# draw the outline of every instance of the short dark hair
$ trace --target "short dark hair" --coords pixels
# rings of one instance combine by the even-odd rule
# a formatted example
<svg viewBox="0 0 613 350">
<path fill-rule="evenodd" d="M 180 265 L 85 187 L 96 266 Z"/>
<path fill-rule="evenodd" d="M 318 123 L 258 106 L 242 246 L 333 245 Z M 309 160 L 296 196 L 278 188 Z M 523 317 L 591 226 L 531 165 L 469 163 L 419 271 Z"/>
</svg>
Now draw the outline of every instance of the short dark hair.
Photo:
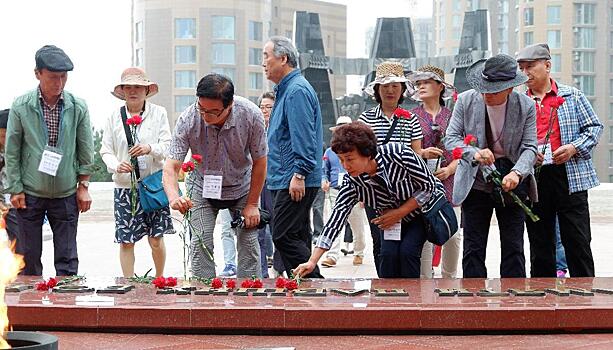
<svg viewBox="0 0 613 350">
<path fill-rule="evenodd" d="M 5 109 L 0 111 L 0 129 L 7 129 L 8 119 L 10 109 Z"/>
<path fill-rule="evenodd" d="M 258 98 L 258 106 L 260 105 L 263 99 L 267 98 L 272 100 L 275 101 L 275 95 L 273 92 L 269 91 L 265 92 Z"/>
<path fill-rule="evenodd" d="M 212 99 L 218 99 L 222 101 L 224 109 L 226 108 L 232 103 L 234 94 L 234 86 L 232 80 L 228 77 L 224 75 L 216 73 L 210 73 L 203 77 L 199 82 L 196 91 L 196 96 Z"/>
<path fill-rule="evenodd" d="M 382 100 L 380 96 L 379 91 L 380 84 L 375 84 L 373 88 L 374 90 L 374 96 L 378 104 L 382 104 Z M 398 104 L 402 104 L 404 101 L 404 94 L 407 89 L 407 87 L 405 83 L 400 83 L 401 85 L 401 93 L 400 97 L 398 101 Z"/>
<path fill-rule="evenodd" d="M 371 127 L 360 121 L 354 121 L 351 123 L 342 125 L 335 128 L 331 140 L 331 148 L 335 153 L 340 154 L 346 153 L 357 150 L 360 155 L 374 159 L 377 153 L 377 139 Z"/>
</svg>

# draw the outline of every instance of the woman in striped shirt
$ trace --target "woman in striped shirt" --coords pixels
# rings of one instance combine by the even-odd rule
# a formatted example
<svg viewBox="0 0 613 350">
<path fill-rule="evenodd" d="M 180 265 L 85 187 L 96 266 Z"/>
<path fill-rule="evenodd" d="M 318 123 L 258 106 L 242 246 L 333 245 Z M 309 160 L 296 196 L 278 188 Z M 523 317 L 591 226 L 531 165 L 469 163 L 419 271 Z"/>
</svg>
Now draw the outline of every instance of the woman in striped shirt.
<svg viewBox="0 0 613 350">
<path fill-rule="evenodd" d="M 428 170 L 423 159 L 404 143 L 393 143 L 377 146 L 377 139 L 372 129 L 363 123 L 355 122 L 339 127 L 334 131 L 331 142 L 331 148 L 337 154 L 348 174 L 344 180 L 331 215 L 318 240 L 309 261 L 298 266 L 293 272 L 295 276 L 304 276 L 313 271 L 322 255 L 331 247 L 332 243 L 344 228 L 349 214 L 354 205 L 361 201 L 376 211 L 377 215 L 372 221 L 380 230 L 380 240 L 381 244 L 378 271 L 380 278 L 418 278 L 420 274 L 420 256 L 426 236 L 421 209 L 445 195 L 441 182 Z"/>
<path fill-rule="evenodd" d="M 376 68 L 376 78 L 363 90 L 368 94 L 374 97 L 378 104 L 373 108 L 362 113 L 358 119 L 371 127 L 376 135 L 377 145 L 387 144 L 389 142 L 400 142 L 409 145 L 417 154 L 421 154 L 423 136 L 419 122 L 410 112 L 399 108 L 406 97 L 414 94 L 414 89 L 404 74 L 403 64 L 396 62 L 383 62 Z M 379 273 L 379 260 L 380 244 L 379 239 L 380 233 L 378 227 L 370 222 L 376 217 L 376 212 L 371 208 L 364 206 L 369 221 L 373 243 L 373 254 L 378 275 Z"/>
</svg>

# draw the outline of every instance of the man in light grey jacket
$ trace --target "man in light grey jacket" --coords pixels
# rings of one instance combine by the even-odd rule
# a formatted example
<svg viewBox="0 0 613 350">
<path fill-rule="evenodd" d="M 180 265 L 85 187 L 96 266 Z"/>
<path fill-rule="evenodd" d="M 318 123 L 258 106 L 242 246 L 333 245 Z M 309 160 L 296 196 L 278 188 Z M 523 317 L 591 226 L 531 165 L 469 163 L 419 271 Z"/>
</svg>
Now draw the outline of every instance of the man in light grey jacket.
<svg viewBox="0 0 613 350">
<path fill-rule="evenodd" d="M 487 277 L 485 262 L 487 242 L 491 217 L 495 208 L 500 231 L 501 251 L 500 277 L 526 277 L 523 244 L 525 212 L 511 200 L 507 192 L 513 190 L 523 201 L 529 197 L 536 201 L 536 184 L 532 171 L 535 162 L 537 147 L 534 102 L 523 94 L 513 91 L 514 87 L 523 84 L 528 78 L 518 70 L 517 62 L 511 56 L 500 54 L 493 57 L 475 62 L 466 72 L 467 81 L 473 89 L 459 95 L 445 138 L 445 147 L 451 151 L 456 147 L 464 147 L 464 160 L 460 161 L 455 175 L 453 201 L 455 205 L 462 204 L 464 236 L 463 261 L 463 277 Z M 478 170 L 493 164 L 502 175 L 502 187 L 497 187 Z M 474 135 L 477 140 L 477 148 L 464 146 L 465 135 Z"/>
</svg>

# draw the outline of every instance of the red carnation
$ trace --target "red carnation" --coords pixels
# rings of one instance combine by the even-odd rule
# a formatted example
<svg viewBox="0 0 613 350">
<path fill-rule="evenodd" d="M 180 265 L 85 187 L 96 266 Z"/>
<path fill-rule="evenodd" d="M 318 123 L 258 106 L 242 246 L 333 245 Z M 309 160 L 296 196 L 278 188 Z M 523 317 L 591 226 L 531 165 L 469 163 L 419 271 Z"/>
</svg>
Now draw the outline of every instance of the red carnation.
<svg viewBox="0 0 613 350">
<path fill-rule="evenodd" d="M 168 277 L 167 279 L 166 277 L 165 283 L 167 287 L 173 287 L 177 285 L 177 278 L 175 277 Z"/>
<path fill-rule="evenodd" d="M 292 280 L 288 280 L 285 287 L 288 290 L 294 290 L 298 288 L 298 282 L 294 279 L 290 279 Z"/>
<path fill-rule="evenodd" d="M 203 159 L 201 155 L 195 154 L 193 156 L 192 154 L 192 159 L 197 163 L 202 163 L 202 159 Z"/>
<path fill-rule="evenodd" d="M 241 284 L 241 288 L 253 288 L 253 281 L 251 280 L 244 280 Z"/>
<path fill-rule="evenodd" d="M 233 280 L 227 280 L 226 283 L 226 288 L 230 289 L 234 289 L 236 286 L 236 281 L 232 279 Z"/>
<path fill-rule="evenodd" d="M 166 280 L 163 276 L 159 276 L 161 277 L 158 277 L 152 281 L 152 284 L 156 286 L 156 287 L 161 289 L 166 287 Z"/>
<path fill-rule="evenodd" d="M 463 158 L 463 151 L 461 147 L 457 147 L 452 150 L 453 159 L 455 160 L 459 160 Z"/>
<path fill-rule="evenodd" d="M 411 113 L 408 111 L 399 107 L 395 109 L 394 114 L 395 115 L 403 118 L 408 119 L 411 117 Z"/>
<path fill-rule="evenodd" d="M 56 286 L 57 284 L 57 280 L 55 278 L 51 277 L 47 282 L 47 287 L 50 289 Z"/>
<path fill-rule="evenodd" d="M 195 169 L 195 165 L 194 164 L 192 161 L 188 161 L 188 162 L 183 163 L 181 167 L 182 171 L 186 173 L 189 172 L 193 171 Z"/>
<path fill-rule="evenodd" d="M 454 102 L 456 102 L 458 98 L 458 94 L 457 91 L 454 91 L 452 97 Z"/>
<path fill-rule="evenodd" d="M 263 288 L 263 284 L 261 280 L 259 279 L 255 279 L 254 281 L 253 279 L 252 286 L 254 288 Z"/>
<path fill-rule="evenodd" d="M 475 146 L 477 141 L 476 137 L 474 135 L 470 134 L 468 134 L 464 139 L 464 144 L 466 145 L 470 145 Z"/>
<path fill-rule="evenodd" d="M 35 285 L 36 290 L 43 291 L 45 291 L 49 289 L 46 282 L 44 281 L 40 281 L 42 282 L 37 282 Z"/>
<path fill-rule="evenodd" d="M 564 98 L 560 96 L 556 96 L 556 97 L 549 100 L 550 101 L 549 104 L 551 108 L 559 108 L 565 101 L 565 99 Z"/>
<path fill-rule="evenodd" d="M 218 289 L 223 287 L 223 283 L 220 278 L 214 278 L 211 282 L 211 287 L 215 289 Z"/>
<path fill-rule="evenodd" d="M 282 277 L 278 277 L 275 284 L 276 288 L 285 288 L 287 283 L 287 281 L 286 279 Z"/>
<path fill-rule="evenodd" d="M 132 120 L 132 124 L 136 126 L 141 124 L 142 122 L 142 117 L 139 115 L 135 115 L 131 118 Z"/>
<path fill-rule="evenodd" d="M 127 120 L 126 118 L 126 124 L 128 125 L 132 125 L 133 123 L 133 122 L 132 118 L 128 118 Z"/>
</svg>

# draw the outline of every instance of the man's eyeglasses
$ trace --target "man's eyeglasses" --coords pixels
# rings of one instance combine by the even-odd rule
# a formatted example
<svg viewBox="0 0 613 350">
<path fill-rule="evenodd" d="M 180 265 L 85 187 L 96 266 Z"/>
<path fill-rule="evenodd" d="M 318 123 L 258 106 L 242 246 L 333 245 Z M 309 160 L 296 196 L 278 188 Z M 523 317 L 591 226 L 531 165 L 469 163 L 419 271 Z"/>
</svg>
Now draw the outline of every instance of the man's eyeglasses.
<svg viewBox="0 0 613 350">
<path fill-rule="evenodd" d="M 196 111 L 202 116 L 207 116 L 215 118 L 219 117 L 226 109 L 227 108 L 224 108 L 221 110 L 217 112 L 216 110 L 208 111 L 204 110 L 199 104 L 197 101 L 195 104 Z"/>
</svg>

